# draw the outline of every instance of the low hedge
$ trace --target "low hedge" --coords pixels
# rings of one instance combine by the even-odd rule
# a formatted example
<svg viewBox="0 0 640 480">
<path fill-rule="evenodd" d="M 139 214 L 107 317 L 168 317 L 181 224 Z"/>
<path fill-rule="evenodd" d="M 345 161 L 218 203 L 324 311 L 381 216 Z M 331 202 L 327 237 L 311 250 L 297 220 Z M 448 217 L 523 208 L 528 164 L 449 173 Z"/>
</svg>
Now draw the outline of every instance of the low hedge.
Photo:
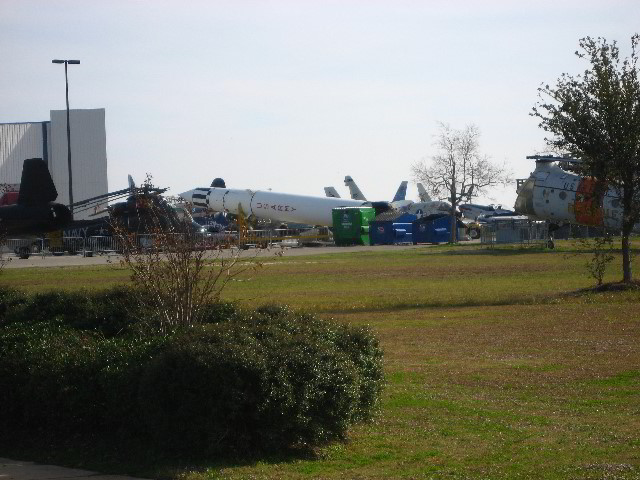
<svg viewBox="0 0 640 480">
<path fill-rule="evenodd" d="M 354 328 L 275 305 L 242 312 L 232 305 L 218 304 L 207 306 L 202 325 L 162 334 L 148 326 L 154 322 L 140 297 L 121 288 L 101 293 L 60 293 L 23 296 L 0 289 L 0 431 L 27 434 L 65 435 L 120 434 L 152 441 L 158 448 L 195 455 L 273 451 L 293 446 L 313 446 L 344 437 L 351 424 L 369 419 L 376 410 L 382 387 L 382 354 L 376 338 L 366 328 Z"/>
</svg>

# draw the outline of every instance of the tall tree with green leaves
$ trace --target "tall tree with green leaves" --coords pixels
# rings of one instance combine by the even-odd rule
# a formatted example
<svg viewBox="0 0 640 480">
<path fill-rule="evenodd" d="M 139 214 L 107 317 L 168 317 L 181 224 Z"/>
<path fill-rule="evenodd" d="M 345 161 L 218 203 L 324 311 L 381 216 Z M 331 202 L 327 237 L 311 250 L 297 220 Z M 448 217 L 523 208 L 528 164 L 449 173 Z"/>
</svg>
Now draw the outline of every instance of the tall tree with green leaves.
<svg viewBox="0 0 640 480">
<path fill-rule="evenodd" d="M 545 139 L 549 145 L 558 150 L 570 153 L 582 160 L 582 173 L 598 180 L 599 188 L 593 193 L 601 197 L 608 188 L 613 188 L 619 196 L 623 207 L 622 230 L 623 282 L 632 282 L 630 242 L 629 238 L 634 226 L 640 219 L 640 82 L 638 76 L 638 49 L 640 35 L 636 34 L 631 39 L 631 55 L 623 60 L 616 42 L 609 43 L 606 39 L 586 37 L 579 41 L 580 50 L 575 52 L 578 57 L 589 62 L 589 66 L 582 75 L 573 76 L 565 73 L 560 76 L 555 86 L 545 85 L 539 88 L 540 101 L 534 106 L 532 115 L 540 119 L 540 127 L 554 136 Z"/>
</svg>

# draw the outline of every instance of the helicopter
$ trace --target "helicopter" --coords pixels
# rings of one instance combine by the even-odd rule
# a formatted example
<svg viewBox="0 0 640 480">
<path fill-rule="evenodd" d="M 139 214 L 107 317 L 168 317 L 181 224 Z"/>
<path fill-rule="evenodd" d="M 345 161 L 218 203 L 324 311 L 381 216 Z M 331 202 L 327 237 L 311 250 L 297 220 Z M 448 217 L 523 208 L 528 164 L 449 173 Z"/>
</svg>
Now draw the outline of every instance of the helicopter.
<svg viewBox="0 0 640 480">
<path fill-rule="evenodd" d="M 597 179 L 579 174 L 580 159 L 539 155 L 525 157 L 536 161 L 536 168 L 526 180 L 519 182 L 514 209 L 515 213 L 550 222 L 550 233 L 565 224 L 573 224 L 604 228 L 613 231 L 619 231 L 622 226 L 623 208 L 618 194 L 612 187 L 597 195 Z M 634 232 L 640 232 L 640 223 L 634 226 Z M 549 238 L 548 247 L 553 248 L 553 239 Z"/>
</svg>

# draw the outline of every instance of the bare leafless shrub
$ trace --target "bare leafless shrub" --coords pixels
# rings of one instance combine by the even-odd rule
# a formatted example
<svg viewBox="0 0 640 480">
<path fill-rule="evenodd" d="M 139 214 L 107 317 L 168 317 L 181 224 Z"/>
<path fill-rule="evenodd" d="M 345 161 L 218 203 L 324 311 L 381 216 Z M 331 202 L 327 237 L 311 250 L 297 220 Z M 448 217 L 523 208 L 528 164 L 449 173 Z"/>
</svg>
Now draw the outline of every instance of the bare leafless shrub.
<svg viewBox="0 0 640 480">
<path fill-rule="evenodd" d="M 137 232 L 131 232 L 131 223 L 112 218 L 114 232 L 119 241 L 122 254 L 122 265 L 130 268 L 133 283 L 143 291 L 146 298 L 152 302 L 152 306 L 157 313 L 162 331 L 181 326 L 190 326 L 199 322 L 206 304 L 219 301 L 221 293 L 227 284 L 239 275 L 257 268 L 261 265 L 254 256 L 243 256 L 240 249 L 234 248 L 225 240 L 214 244 L 213 240 L 194 229 L 190 218 L 180 219 L 174 210 L 158 196 L 140 194 L 136 199 Z"/>
<path fill-rule="evenodd" d="M 587 237 L 578 238 L 574 241 L 574 245 L 578 249 L 572 254 L 565 255 L 566 258 L 577 255 L 581 252 L 592 252 L 592 255 L 585 261 L 584 265 L 587 271 L 588 276 L 595 280 L 597 286 L 601 286 L 608 266 L 615 258 L 615 253 L 612 236 L 605 232 L 604 236 L 591 238 Z"/>
<path fill-rule="evenodd" d="M 615 258 L 613 254 L 613 244 L 611 236 L 605 235 L 606 236 L 589 239 L 583 239 L 587 247 L 591 247 L 593 253 L 590 259 L 586 261 L 585 266 L 589 274 L 596 282 L 598 286 L 602 285 L 608 264 L 612 262 Z"/>
</svg>

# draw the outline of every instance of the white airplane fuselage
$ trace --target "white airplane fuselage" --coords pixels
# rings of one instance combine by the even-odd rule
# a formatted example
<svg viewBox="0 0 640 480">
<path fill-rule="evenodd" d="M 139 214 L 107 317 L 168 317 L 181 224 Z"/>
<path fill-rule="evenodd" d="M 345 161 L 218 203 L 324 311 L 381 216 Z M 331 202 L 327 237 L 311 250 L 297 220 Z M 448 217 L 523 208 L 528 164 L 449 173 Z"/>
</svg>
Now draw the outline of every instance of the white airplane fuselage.
<svg viewBox="0 0 640 480">
<path fill-rule="evenodd" d="M 564 170 L 555 162 L 545 160 L 536 162 L 536 169 L 519 189 L 514 208 L 517 213 L 560 225 L 566 223 L 603 227 L 614 230 L 621 228 L 623 211 L 621 201 L 614 189 L 608 189 L 601 198 L 596 198 L 593 194 L 597 181 L 591 177 L 584 177 Z"/>
<path fill-rule="evenodd" d="M 339 207 L 349 207 L 370 206 L 369 202 L 347 199 L 327 197 L 319 197 L 281 193 L 269 191 L 248 190 L 209 187 L 207 188 L 198 188 L 179 194 L 182 198 L 196 206 L 205 207 L 215 211 L 226 212 L 233 214 L 253 215 L 258 218 L 274 221 L 326 226 L 332 226 L 332 209 Z"/>
</svg>

